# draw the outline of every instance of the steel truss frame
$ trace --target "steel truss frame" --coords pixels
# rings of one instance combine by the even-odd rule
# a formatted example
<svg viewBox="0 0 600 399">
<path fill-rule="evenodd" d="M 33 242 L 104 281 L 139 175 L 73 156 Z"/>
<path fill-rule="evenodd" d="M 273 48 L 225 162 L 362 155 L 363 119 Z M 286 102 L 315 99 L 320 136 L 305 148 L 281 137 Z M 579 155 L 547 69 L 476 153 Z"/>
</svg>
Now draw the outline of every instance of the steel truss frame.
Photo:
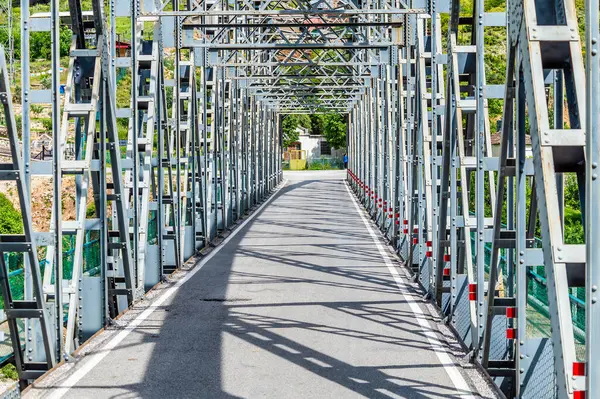
<svg viewBox="0 0 600 399">
<path fill-rule="evenodd" d="M 249 89 L 240 72 L 224 66 L 208 65 L 208 53 L 183 46 L 183 19 L 147 18 L 141 14 L 159 9 L 153 2 L 115 2 L 105 11 L 103 1 L 92 1 L 92 19 L 84 21 L 80 0 L 69 0 L 73 35 L 66 83 L 60 81 L 58 0 L 52 0 L 50 15 L 30 15 L 28 1 L 22 4 L 23 59 L 22 100 L 23 110 L 22 147 L 18 143 L 5 57 L 0 56 L 0 89 L 12 150 L 12 162 L 4 164 L 2 178 L 16 181 L 25 229 L 23 235 L 2 235 L 1 253 L 24 253 L 25 293 L 11 293 L 6 264 L 2 264 L 2 291 L 19 373 L 23 383 L 30 382 L 70 355 L 86 340 L 141 298 L 143 294 L 205 247 L 213 244 L 274 190 L 282 178 L 279 120 L 267 101 Z M 31 90 L 29 79 L 28 32 L 48 31 L 53 39 L 51 76 L 52 90 Z M 52 161 L 31 159 L 29 114 L 31 103 L 51 104 L 54 136 Z M 31 220 L 31 181 L 42 177 L 53 183 L 50 230 L 34 232 Z M 117 51 L 116 21 L 125 17 L 131 26 L 131 52 L 125 55 Z M 129 80 L 130 102 L 118 103 L 116 94 Z M 65 198 L 73 198 L 75 216 L 63 215 Z M 64 245 L 67 241 L 71 247 L 69 268 L 65 268 Z M 96 256 L 85 252 L 90 244 L 98 247 Z M 227 44 L 230 38 L 220 38 L 214 43 Z M 64 96 L 58 89 L 64 83 Z M 22 294 L 25 300 L 14 299 Z"/>
<path fill-rule="evenodd" d="M 506 12 L 487 12 L 483 0 L 474 1 L 472 10 L 463 9 L 459 0 L 446 2 L 413 0 L 411 7 L 427 9 L 428 15 L 403 15 L 404 36 L 393 75 L 364 80 L 367 89 L 350 108 L 348 181 L 359 199 L 445 317 L 474 361 L 482 367 L 507 397 L 580 398 L 594 390 L 598 374 L 597 349 L 598 310 L 596 306 L 598 266 L 589 261 L 598 252 L 594 221 L 598 211 L 588 202 L 597 197 L 596 166 L 590 162 L 598 157 L 598 68 L 597 51 L 586 51 L 588 65 L 584 67 L 574 2 L 549 0 L 507 1 Z M 565 244 L 563 228 L 562 180 L 565 173 L 577 174 L 587 244 Z M 484 38 L 488 29 L 505 29 L 507 40 L 507 68 L 505 84 L 488 83 L 486 76 Z M 541 267 L 547 277 L 549 336 L 530 334 L 531 294 L 527 284 Z M 571 289 L 586 286 L 586 349 L 576 354 Z M 500 153 L 493 153 L 488 103 L 491 99 L 503 103 Z M 597 48 L 598 22 L 598 1 L 586 2 L 588 50 Z M 536 222 L 542 227 L 540 245 L 534 238 Z M 387 108 L 391 106 L 394 124 L 385 120 Z M 448 20 L 448 32 L 442 31 L 441 17 Z M 554 120 L 548 120 L 548 103 L 553 108 Z M 386 83 L 392 88 L 390 97 L 385 92 Z M 526 145 L 526 137 L 531 139 L 531 151 Z M 459 32 L 460 24 L 471 27 Z"/>
<path fill-rule="evenodd" d="M 93 0 L 92 21 L 84 23 L 80 0 L 69 0 L 73 36 L 67 82 L 60 82 L 58 0 L 52 0 L 50 16 L 29 16 L 29 3 L 22 0 L 22 152 L 18 151 L 15 118 L 6 118 L 13 151 L 2 177 L 16 179 L 25 228 L 23 236 L 0 236 L 2 252 L 25 251 L 25 300 L 12 299 L 5 266 L 0 277 L 20 376 L 25 382 L 36 378 L 74 350 L 202 248 L 213 244 L 259 203 L 282 181 L 280 118 L 289 113 L 348 113 L 349 183 L 363 205 L 436 304 L 472 357 L 509 397 L 580 397 L 582 391 L 595 392 L 600 376 L 597 335 L 600 318 L 596 297 L 600 278 L 597 243 L 597 179 L 599 95 L 598 68 L 598 0 L 586 0 L 586 66 L 585 71 L 573 0 L 507 0 L 506 12 L 486 12 L 484 0 L 475 0 L 472 10 L 462 10 L 460 0 L 414 0 L 409 4 L 396 0 L 332 1 L 288 0 L 249 2 L 175 1 L 115 2 L 105 11 L 104 2 Z M 574 246 L 563 243 L 562 173 L 576 173 L 585 201 L 586 244 Z M 527 335 L 529 270 L 542 264 L 547 280 L 551 336 L 535 337 Z M 31 90 L 29 79 L 29 33 L 48 30 L 52 38 L 52 90 Z M 30 104 L 51 104 L 54 138 L 52 162 L 31 159 Z M 484 38 L 488 28 L 507 30 L 507 70 L 504 85 L 486 81 Z M 52 219 L 48 231 L 33 231 L 31 219 L 31 180 L 41 176 L 52 180 Z M 569 289 L 586 286 L 586 359 L 576 358 Z M 503 103 L 500 153 L 493 155 L 488 108 L 491 99 Z M 117 53 L 116 24 L 125 17 L 131 26 L 131 53 Z M 0 97 L 5 115 L 13 115 L 5 68 L 0 70 Z M 130 77 L 131 102 L 118 104 L 116 93 L 121 75 Z M 98 270 L 89 269 L 85 249 L 92 235 L 99 248 Z M 73 270 L 63 271 L 63 241 L 73 245 Z M 75 200 L 75 217 L 66 218 L 61 210 L 67 190 Z M 533 244 L 536 220 L 541 226 L 541 246 Z M 526 157 L 526 136 L 532 137 L 532 157 Z M 554 120 L 549 121 L 547 101 L 552 99 Z M 15 319 L 26 319 L 24 337 Z M 59 95 L 60 83 L 66 83 L 64 98 Z M 563 122 L 566 109 L 570 121 L 567 129 Z M 43 254 L 43 281 L 38 256 Z"/>
</svg>

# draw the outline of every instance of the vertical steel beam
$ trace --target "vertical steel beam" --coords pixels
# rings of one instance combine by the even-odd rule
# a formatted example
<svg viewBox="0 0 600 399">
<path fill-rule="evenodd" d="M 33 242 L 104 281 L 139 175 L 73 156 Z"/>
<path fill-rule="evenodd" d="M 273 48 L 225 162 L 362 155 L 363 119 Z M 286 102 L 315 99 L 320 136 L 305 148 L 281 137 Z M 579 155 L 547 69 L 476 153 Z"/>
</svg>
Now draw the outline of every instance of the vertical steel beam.
<svg viewBox="0 0 600 399">
<path fill-rule="evenodd" d="M 62 232 L 62 173 L 61 161 L 62 153 L 61 149 L 63 145 L 60 141 L 60 110 L 61 106 L 60 91 L 60 37 L 59 0 L 51 0 L 51 27 L 52 81 L 51 87 L 52 101 L 52 116 L 53 144 L 53 180 L 54 196 L 53 207 L 54 217 L 53 222 L 55 246 L 54 255 L 55 298 L 56 316 L 56 330 L 55 334 L 57 342 L 55 355 L 57 359 L 61 358 L 64 351 L 63 328 L 62 279 L 63 275 L 62 242 L 63 235 Z"/>
<path fill-rule="evenodd" d="M 598 164 L 600 160 L 600 135 L 599 131 L 600 121 L 600 47 L 598 42 L 600 38 L 599 9 L 600 5 L 598 0 L 587 0 L 585 4 L 586 46 L 586 88 L 587 92 L 585 129 L 586 133 L 586 168 L 585 172 L 586 180 L 585 216 L 586 220 L 585 229 L 586 255 L 586 341 L 586 376 L 585 389 L 590 398 L 600 391 L 600 304 L 598 300 L 600 283 L 600 249 L 597 244 L 600 240 L 600 210 L 598 206 L 600 199 L 600 180 L 598 176 Z"/>
</svg>

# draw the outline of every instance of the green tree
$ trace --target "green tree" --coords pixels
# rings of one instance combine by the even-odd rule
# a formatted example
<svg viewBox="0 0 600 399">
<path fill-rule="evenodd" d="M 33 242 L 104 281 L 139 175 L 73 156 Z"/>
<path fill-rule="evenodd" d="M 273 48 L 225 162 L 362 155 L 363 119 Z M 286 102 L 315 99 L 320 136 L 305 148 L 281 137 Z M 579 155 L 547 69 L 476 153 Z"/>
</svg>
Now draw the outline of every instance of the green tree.
<svg viewBox="0 0 600 399">
<path fill-rule="evenodd" d="M 581 213 L 579 210 L 571 208 L 567 206 L 564 210 L 564 239 L 565 243 L 570 244 L 581 244 L 585 243 L 585 235 L 581 218 Z"/>
<path fill-rule="evenodd" d="M 323 114 L 311 114 L 310 117 L 311 122 L 312 126 L 312 134 L 315 135 L 323 135 L 324 131 L 325 115 Z"/>
<path fill-rule="evenodd" d="M 286 148 L 290 146 L 299 139 L 299 134 L 297 130 L 296 130 L 299 126 L 311 130 L 311 120 L 309 116 L 305 114 L 290 114 L 283 117 L 282 123 L 283 137 L 283 147 Z"/>
<path fill-rule="evenodd" d="M 49 32 L 32 32 L 30 36 L 30 54 L 32 59 L 51 59 L 51 38 Z M 59 46 L 60 50 L 60 57 L 68 56 L 73 33 L 68 27 L 62 26 L 60 29 L 60 37 L 59 35 L 60 42 Z M 21 44 L 17 43 L 15 37 L 15 48 Z"/>
<path fill-rule="evenodd" d="M 65 26 L 61 26 L 60 31 L 60 55 L 61 57 L 68 56 L 69 54 L 73 33 L 69 28 Z"/>
<path fill-rule="evenodd" d="M 298 126 L 302 127 L 306 129 L 311 130 L 312 128 L 312 123 L 309 115 L 305 114 L 296 114 L 295 116 L 298 122 Z"/>
<path fill-rule="evenodd" d="M 581 244 L 585 242 L 585 233 L 584 233 L 578 182 L 576 174 L 570 173 L 564 175 L 564 237 L 565 243 L 572 244 Z"/>
<path fill-rule="evenodd" d="M 32 59 L 51 59 L 51 41 L 49 32 L 31 32 L 30 39 L 30 54 Z"/>
<path fill-rule="evenodd" d="M 334 113 L 324 115 L 323 134 L 328 142 L 332 148 L 336 149 L 345 148 L 346 146 L 346 125 L 343 115 Z"/>
</svg>

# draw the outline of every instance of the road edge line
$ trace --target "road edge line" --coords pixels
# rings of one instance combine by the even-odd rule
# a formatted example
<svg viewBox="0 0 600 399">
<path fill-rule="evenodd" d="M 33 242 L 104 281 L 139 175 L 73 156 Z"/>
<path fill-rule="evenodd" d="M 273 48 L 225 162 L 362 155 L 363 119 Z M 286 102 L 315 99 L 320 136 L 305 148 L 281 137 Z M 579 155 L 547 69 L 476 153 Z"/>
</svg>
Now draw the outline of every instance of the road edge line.
<svg viewBox="0 0 600 399">
<path fill-rule="evenodd" d="M 151 304 L 132 320 L 117 334 L 113 337 L 103 346 L 85 357 L 86 361 L 82 366 L 74 371 L 64 382 L 60 384 L 50 392 L 48 398 L 55 399 L 63 397 L 66 393 L 95 367 L 121 342 L 184 284 L 189 280 L 209 261 L 234 237 L 264 208 L 275 198 L 279 191 L 287 185 L 288 180 L 284 180 L 281 185 L 274 190 L 266 201 L 251 214 L 247 219 L 234 230 L 213 250 L 199 261 L 193 269 L 189 270 L 187 274 L 180 280 L 170 287 Z"/>
<path fill-rule="evenodd" d="M 395 281 L 404 299 L 409 305 L 429 343 L 431 348 L 436 354 L 439 361 L 445 370 L 455 387 L 460 392 L 465 392 L 459 397 L 464 398 L 476 398 L 471 388 L 463 376 L 458 369 L 457 364 L 453 361 L 445 347 L 439 339 L 436 331 L 432 328 L 423 311 L 412 295 L 408 292 L 406 284 L 396 269 L 382 243 L 369 222 L 350 189 L 346 180 L 344 180 L 344 185 L 358 213 L 384 262 Z"/>
</svg>

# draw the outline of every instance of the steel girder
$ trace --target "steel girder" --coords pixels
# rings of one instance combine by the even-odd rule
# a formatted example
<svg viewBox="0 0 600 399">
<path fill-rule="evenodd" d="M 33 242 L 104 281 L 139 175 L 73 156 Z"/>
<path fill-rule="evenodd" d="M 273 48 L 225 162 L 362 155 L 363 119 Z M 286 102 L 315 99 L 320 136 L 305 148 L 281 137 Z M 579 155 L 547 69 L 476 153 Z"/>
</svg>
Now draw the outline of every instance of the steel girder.
<svg viewBox="0 0 600 399">
<path fill-rule="evenodd" d="M 28 116 L 30 103 L 53 104 L 54 148 L 52 162 L 31 160 L 29 118 L 23 117 L 23 162 L 12 165 L 22 175 L 21 204 L 31 202 L 29 176 L 51 175 L 53 219 L 47 232 L 26 232 L 45 252 L 44 287 L 35 255 L 25 262 L 25 300 L 39 311 L 47 310 L 46 322 L 27 321 L 25 352 L 15 338 L 13 344 L 22 357 L 20 377 L 30 380 L 73 350 L 201 248 L 212 244 L 267 195 L 281 181 L 280 114 L 336 111 L 348 114 L 349 183 L 360 200 L 473 356 L 509 397 L 576 397 L 582 391 L 594 392 L 598 367 L 596 295 L 598 276 L 595 223 L 598 94 L 597 56 L 598 1 L 586 1 L 588 20 L 586 82 L 573 0 L 507 1 L 507 12 L 487 12 L 482 0 L 474 1 L 472 10 L 461 10 L 459 0 L 398 2 L 301 1 L 221 2 L 156 3 L 118 2 L 105 13 L 102 2 L 93 2 L 93 30 L 85 32 L 80 2 L 71 3 L 74 38 L 64 99 L 59 96 L 58 47 L 53 46 L 52 91 L 31 90 L 27 76 L 23 76 L 23 113 Z M 587 200 L 585 211 L 586 245 L 565 244 L 561 180 L 564 173 L 575 173 Z M 507 30 L 507 70 L 504 84 L 486 80 L 486 28 Z M 533 299 L 527 284 L 542 284 L 533 270 L 543 270 L 552 333 L 544 336 L 527 335 Z M 58 2 L 53 0 L 51 17 L 30 18 L 26 1 L 22 10 L 24 49 L 22 72 L 28 74 L 28 26 L 58 36 Z M 580 310 L 568 294 L 577 286 L 586 286 L 586 359 L 578 358 L 572 315 Z M 492 153 L 489 100 L 501 101 L 503 109 L 499 154 Z M 125 17 L 131 24 L 131 54 L 119 54 L 116 48 L 115 19 Z M 130 102 L 117 104 L 118 75 L 131 77 Z M 68 190 L 75 199 L 75 218 L 63 220 L 63 196 Z M 65 236 L 73 247 L 73 269 L 62 274 Z M 99 271 L 87 268 L 89 244 L 98 245 Z M 533 240 L 537 220 L 541 227 L 540 241 Z M 532 140 L 531 156 L 527 157 L 526 137 Z M 552 104 L 554 119 L 549 120 L 547 100 Z M 448 32 L 443 32 L 443 20 L 449 20 Z M 12 298 L 3 292 L 7 309 Z M 16 322 L 10 334 L 20 334 Z M 14 311 L 9 317 L 28 317 Z"/>
<path fill-rule="evenodd" d="M 532 0 L 507 2 L 506 12 L 487 12 L 482 1 L 474 1 L 472 10 L 465 10 L 459 1 L 427 2 L 428 15 L 404 15 L 404 36 L 393 78 L 388 80 L 393 94 L 387 98 L 381 75 L 367 81 L 365 93 L 351 106 L 348 143 L 350 158 L 349 182 L 357 196 L 437 305 L 463 344 L 470 350 L 471 360 L 481 365 L 501 390 L 509 397 L 579 398 L 584 391 L 593 396 L 594 376 L 598 376 L 597 345 L 598 313 L 596 307 L 598 267 L 589 260 L 596 254 L 597 239 L 593 223 L 596 174 L 593 159 L 597 158 L 598 81 L 596 52 L 598 29 L 598 2 L 588 2 L 587 67 L 585 72 L 574 1 Z M 564 233 L 563 175 L 577 175 L 587 244 L 567 244 Z M 486 47 L 483 40 L 491 30 L 503 30 L 507 38 L 507 66 L 505 83 L 486 79 Z M 492 130 L 488 108 L 492 100 L 503 107 L 499 151 L 492 151 Z M 577 330 L 573 320 L 584 311 L 582 302 L 572 294 L 577 287 L 586 287 L 585 314 L 588 322 L 585 331 Z M 548 331 L 534 328 L 543 307 L 549 327 Z M 385 109 L 391 106 L 396 123 L 388 133 Z M 533 285 L 547 291 L 546 306 L 538 300 Z M 442 31 L 440 20 L 449 20 L 448 33 Z M 535 237 L 536 222 L 541 226 L 541 237 Z M 386 216 L 396 224 L 392 227 L 383 222 Z M 424 3 L 414 1 L 412 7 L 425 7 Z M 388 147 L 389 133 L 394 147 Z"/>
<path fill-rule="evenodd" d="M 41 375 L 61 359 L 68 359 L 74 350 L 196 253 L 216 241 L 273 191 L 282 179 L 278 118 L 265 99 L 258 99 L 240 77 L 242 73 L 220 66 L 209 66 L 205 54 L 182 47 L 182 18 L 172 24 L 160 18 L 142 18 L 141 13 L 157 11 L 151 3 L 116 2 L 105 12 L 103 2 L 93 1 L 92 10 L 82 10 L 79 0 L 70 1 L 73 36 L 66 82 L 60 82 L 58 1 L 53 1 L 50 15 L 29 16 L 27 3 L 22 9 L 24 39 L 30 31 L 50 31 L 53 38 L 51 79 L 53 91 L 31 90 L 27 76 L 23 76 L 22 155 L 16 141 L 10 146 L 14 151 L 10 171 L 18 174 L 17 183 L 26 234 L 3 237 L 3 253 L 13 255 L 28 245 L 22 265 L 25 282 L 24 292 L 10 294 L 9 274 L 2 275 L 5 309 L 21 309 L 7 312 L 20 377 L 26 384 Z M 30 103 L 52 105 L 54 140 L 51 161 L 31 157 Z M 31 183 L 39 187 L 40 178 L 53 183 L 48 195 L 52 211 L 47 231 L 34 231 L 31 221 Z M 117 18 L 128 18 L 131 29 L 131 50 L 127 53 L 118 50 L 115 29 Z M 12 101 L 6 69 L 0 75 L 5 115 L 12 116 Z M 22 71 L 29 72 L 28 41 L 24 41 Z M 8 117 L 9 137 L 17 140 L 15 120 Z M 92 17 L 83 25 L 82 11 L 91 11 Z M 73 206 L 74 213 L 64 213 L 67 206 Z M 63 83 L 65 95 L 61 96 L 59 88 Z M 117 98 L 125 93 L 127 101 Z M 13 299 L 24 294 L 23 301 Z"/>
<path fill-rule="evenodd" d="M 37 245 L 33 229 L 31 207 L 29 200 L 29 190 L 25 184 L 25 169 L 20 149 L 10 87 L 10 81 L 3 47 L 0 45 L 0 91 L 1 115 L 7 129 L 7 133 L 10 144 L 10 162 L 3 162 L 0 176 L 3 181 L 14 181 L 17 191 L 23 226 L 23 234 L 0 234 L 0 288 L 4 302 L 4 307 L 10 333 L 10 340 L 14 349 L 15 362 L 20 372 L 25 378 L 34 379 L 42 375 L 44 371 L 56 365 L 55 345 L 51 338 L 53 334 L 52 327 L 51 313 L 46 310 L 43 294 L 42 282 L 37 251 Z M 18 299 L 23 293 L 15 292 L 11 289 L 9 269 L 4 255 L 17 254 L 27 261 L 31 269 L 30 281 L 33 298 Z M 35 359 L 28 353 L 26 345 L 27 337 L 19 333 L 18 326 L 18 320 L 24 320 L 40 334 L 41 346 Z"/>
<path fill-rule="evenodd" d="M 584 127 L 586 132 L 586 166 L 585 173 L 586 179 L 585 210 L 587 225 L 585 239 L 586 243 L 596 243 L 600 238 L 598 234 L 598 207 L 593 206 L 600 198 L 599 181 L 596 174 L 600 149 L 599 121 L 600 113 L 600 68 L 598 48 L 598 39 L 600 32 L 600 3 L 595 0 L 585 1 L 586 15 L 586 49 L 586 118 Z M 600 347 L 598 331 L 600 331 L 600 302 L 597 301 L 598 289 L 600 285 L 600 253 L 596 245 L 586 245 L 586 309 L 586 352 L 585 356 L 586 372 L 585 391 L 589 393 L 600 391 L 600 366 L 598 352 Z"/>
</svg>

